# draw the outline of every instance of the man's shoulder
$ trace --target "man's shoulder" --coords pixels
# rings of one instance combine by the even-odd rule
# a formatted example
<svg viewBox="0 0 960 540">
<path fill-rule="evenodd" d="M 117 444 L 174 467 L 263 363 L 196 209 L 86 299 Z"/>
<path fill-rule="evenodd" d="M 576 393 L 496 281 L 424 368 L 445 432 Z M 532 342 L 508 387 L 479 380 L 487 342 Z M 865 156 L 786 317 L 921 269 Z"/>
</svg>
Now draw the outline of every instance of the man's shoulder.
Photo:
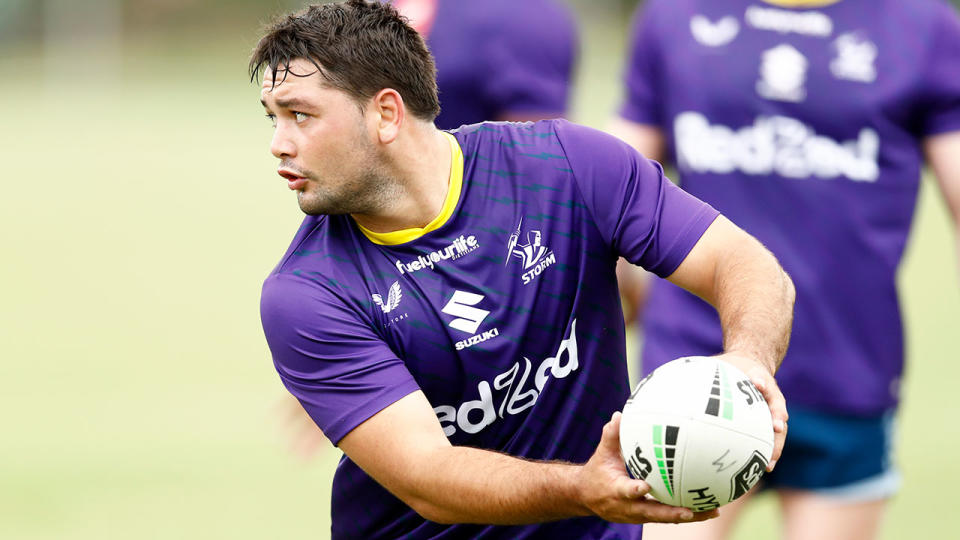
<svg viewBox="0 0 960 540">
<path fill-rule="evenodd" d="M 463 125 L 450 132 L 460 140 L 498 140 L 537 137 L 542 137 L 546 134 L 555 131 L 557 123 L 567 121 L 560 119 L 548 119 L 531 122 L 487 121 L 474 124 Z"/>
<path fill-rule="evenodd" d="M 555 173 L 567 178 L 585 176 L 605 162 L 608 168 L 632 159 L 636 152 L 620 139 L 602 131 L 562 119 L 552 119 L 533 122 L 516 123 L 506 122 L 488 122 L 461 127 L 453 132 L 462 148 L 467 169 L 475 168 L 486 170 L 502 171 L 504 177 L 525 173 L 537 177 Z"/>
<path fill-rule="evenodd" d="M 616 140 L 611 136 L 599 130 L 560 118 L 528 122 L 496 122 L 492 121 L 463 126 L 451 131 L 466 152 L 467 148 L 487 146 L 510 148 L 522 151 L 534 148 L 542 148 L 562 146 L 562 139 L 572 137 L 582 140 L 592 140 L 603 141 Z"/>
<path fill-rule="evenodd" d="M 265 279 L 261 288 L 260 307 L 263 320 L 282 325 L 285 320 L 289 325 L 306 317 L 331 317 L 338 320 L 344 312 L 364 312 L 363 300 L 370 301 L 365 280 L 361 271 L 347 259 L 343 259 L 334 252 L 304 250 L 295 252 L 289 257 L 284 259 Z"/>
<path fill-rule="evenodd" d="M 351 273 L 341 272 L 342 268 L 352 264 L 350 257 L 350 230 L 343 221 L 348 218 L 341 216 L 318 215 L 306 217 L 280 260 L 265 281 L 264 288 L 266 292 L 268 283 L 277 278 L 286 283 L 295 283 L 299 286 L 314 288 L 318 286 L 335 285 L 340 282 L 333 277 Z"/>
</svg>

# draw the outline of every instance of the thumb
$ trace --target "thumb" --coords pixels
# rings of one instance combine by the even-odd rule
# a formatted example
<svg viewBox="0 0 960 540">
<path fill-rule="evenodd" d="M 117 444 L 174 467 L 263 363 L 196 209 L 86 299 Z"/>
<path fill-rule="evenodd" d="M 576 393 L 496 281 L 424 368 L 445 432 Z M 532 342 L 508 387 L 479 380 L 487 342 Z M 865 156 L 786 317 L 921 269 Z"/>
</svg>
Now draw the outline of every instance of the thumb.
<svg viewBox="0 0 960 540">
<path fill-rule="evenodd" d="M 618 411 L 613 413 L 610 421 L 604 425 L 600 443 L 598 447 L 606 451 L 612 451 L 619 455 L 620 448 L 619 433 L 622 414 Z"/>
</svg>

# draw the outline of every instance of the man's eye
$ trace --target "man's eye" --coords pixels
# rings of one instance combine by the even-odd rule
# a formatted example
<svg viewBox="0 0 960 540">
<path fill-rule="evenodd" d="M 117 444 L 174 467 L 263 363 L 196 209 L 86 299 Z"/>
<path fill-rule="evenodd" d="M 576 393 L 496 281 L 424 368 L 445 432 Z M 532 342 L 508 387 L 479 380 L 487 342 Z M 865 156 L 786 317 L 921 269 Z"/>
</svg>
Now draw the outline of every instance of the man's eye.
<svg viewBox="0 0 960 540">
<path fill-rule="evenodd" d="M 276 116 L 272 114 L 266 114 L 265 116 L 270 122 L 273 127 L 276 127 Z"/>
<path fill-rule="evenodd" d="M 301 123 L 302 122 L 308 118 L 308 115 L 304 113 L 298 112 L 294 112 L 295 119 L 297 123 Z"/>
</svg>

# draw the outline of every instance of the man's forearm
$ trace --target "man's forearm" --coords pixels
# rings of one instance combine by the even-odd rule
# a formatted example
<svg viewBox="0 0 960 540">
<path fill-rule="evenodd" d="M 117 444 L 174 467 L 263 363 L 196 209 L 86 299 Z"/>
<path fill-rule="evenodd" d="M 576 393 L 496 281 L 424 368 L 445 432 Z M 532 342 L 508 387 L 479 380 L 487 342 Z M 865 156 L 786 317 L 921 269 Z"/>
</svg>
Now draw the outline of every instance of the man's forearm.
<svg viewBox="0 0 960 540">
<path fill-rule="evenodd" d="M 771 253 L 758 241 L 721 215 L 710 226 L 674 273 L 667 277 L 670 281 L 701 297 L 715 307 L 719 314 L 723 330 L 725 351 L 762 363 L 772 375 L 786 353 L 791 327 L 795 293 L 792 282 Z"/>
<path fill-rule="evenodd" d="M 723 330 L 725 351 L 737 353 L 764 362 L 773 374 L 779 366 L 787 350 L 791 330 L 795 295 L 793 283 L 779 265 L 773 255 L 754 239 L 741 242 L 718 262 L 716 269 L 716 295 L 714 304 L 719 314 Z"/>
<path fill-rule="evenodd" d="M 424 480 L 409 493 L 405 499 L 416 511 L 429 520 L 442 523 L 480 523 L 506 525 L 526 524 L 589 515 L 587 508 L 579 503 L 577 475 L 579 467 L 568 463 L 528 461 L 490 451 L 466 447 L 453 446 L 437 450 L 425 467 L 430 470 L 419 476 Z"/>
<path fill-rule="evenodd" d="M 591 515 L 610 521 L 631 523 L 700 521 L 714 516 L 710 512 L 694 513 L 688 509 L 667 506 L 645 498 L 650 486 L 627 475 L 619 447 L 619 412 L 604 426 L 597 449 L 585 464 L 576 464 L 527 460 L 486 450 L 450 445 L 422 392 L 415 392 L 389 406 L 356 428 L 340 441 L 339 445 L 350 458 L 387 489 L 426 519 L 444 523 L 524 524 Z"/>
</svg>

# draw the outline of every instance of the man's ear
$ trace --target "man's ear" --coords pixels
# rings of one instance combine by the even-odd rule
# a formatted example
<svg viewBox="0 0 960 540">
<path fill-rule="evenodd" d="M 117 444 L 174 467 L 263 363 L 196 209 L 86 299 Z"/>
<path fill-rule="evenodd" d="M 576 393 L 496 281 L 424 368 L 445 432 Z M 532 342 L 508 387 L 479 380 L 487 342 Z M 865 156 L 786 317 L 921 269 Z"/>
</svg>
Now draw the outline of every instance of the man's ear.
<svg viewBox="0 0 960 540">
<path fill-rule="evenodd" d="M 392 143 L 398 136 L 405 119 L 405 106 L 399 92 L 393 89 L 387 88 L 378 92 L 372 99 L 372 111 L 375 115 L 377 134 L 381 143 L 386 144 Z"/>
</svg>

